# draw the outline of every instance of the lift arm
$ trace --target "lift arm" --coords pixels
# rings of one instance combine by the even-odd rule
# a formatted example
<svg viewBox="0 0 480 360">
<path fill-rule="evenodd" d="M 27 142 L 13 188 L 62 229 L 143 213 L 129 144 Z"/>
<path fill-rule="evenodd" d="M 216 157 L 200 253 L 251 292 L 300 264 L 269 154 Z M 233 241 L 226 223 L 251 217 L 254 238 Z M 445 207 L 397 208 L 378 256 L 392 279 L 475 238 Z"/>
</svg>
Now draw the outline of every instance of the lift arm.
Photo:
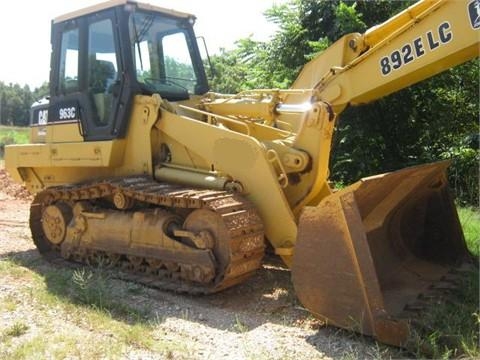
<svg viewBox="0 0 480 360">
<path fill-rule="evenodd" d="M 404 88 L 476 57 L 479 53 L 480 1 L 476 0 L 466 2 L 451 0 L 422 0 L 380 25 L 370 28 L 363 34 L 356 33 L 346 35 L 305 65 L 292 87 L 296 89 L 316 89 L 320 99 L 329 102 L 338 114 L 349 104 L 355 105 L 369 102 Z M 308 101 L 305 95 L 293 95 L 288 97 L 287 104 Z"/>
</svg>

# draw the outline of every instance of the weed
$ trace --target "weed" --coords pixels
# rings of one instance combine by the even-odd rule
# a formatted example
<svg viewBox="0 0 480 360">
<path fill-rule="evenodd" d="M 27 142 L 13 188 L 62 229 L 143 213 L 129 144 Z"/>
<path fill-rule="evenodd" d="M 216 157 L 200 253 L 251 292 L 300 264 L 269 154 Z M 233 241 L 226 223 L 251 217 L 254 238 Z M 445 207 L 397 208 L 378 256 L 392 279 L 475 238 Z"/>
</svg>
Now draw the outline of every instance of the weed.
<svg viewBox="0 0 480 360">
<path fill-rule="evenodd" d="M 161 315 L 157 312 L 155 312 L 155 314 L 149 321 L 149 325 L 153 328 L 160 326 L 162 324 L 166 321 L 166 317 L 165 315 Z"/>
<path fill-rule="evenodd" d="M 479 282 L 479 274 L 478 269 L 465 276 L 457 291 L 453 294 L 449 300 L 441 303 L 438 303 L 422 316 L 422 323 L 413 330 L 411 340 L 412 350 L 416 356 L 421 357 L 427 356 L 438 359 L 464 356 L 480 358 L 480 350 L 478 344 L 479 338 L 478 331 L 479 325 L 478 304 Z"/>
<path fill-rule="evenodd" d="M 134 295 L 141 295 L 145 293 L 145 288 L 142 286 L 138 284 L 132 283 L 128 283 L 126 287 L 126 290 L 129 294 Z"/>
<path fill-rule="evenodd" d="M 45 358 L 45 354 L 47 346 L 47 342 L 45 340 L 43 336 L 38 336 L 23 343 L 16 347 L 15 347 L 8 352 L 8 359 L 14 360 L 19 359 L 32 359 Z"/>
<path fill-rule="evenodd" d="M 108 272 L 102 270 L 98 271 L 93 271 L 84 268 L 73 271 L 71 279 L 74 285 L 70 292 L 70 296 L 75 302 L 114 316 L 119 316 L 129 320 L 134 323 L 139 322 L 144 322 L 149 317 L 151 310 L 149 307 L 143 306 L 139 308 L 134 307 L 125 302 L 121 301 L 123 296 L 129 296 L 129 287 L 122 287 L 112 279 Z"/>
<path fill-rule="evenodd" d="M 97 274 L 94 276 L 93 272 L 86 270 L 84 267 L 73 271 L 71 279 L 74 286 L 74 291 L 72 295 L 75 300 L 80 303 L 86 305 L 102 310 L 107 308 L 109 300 L 108 297 L 108 290 L 107 281 L 102 274 Z"/>
<path fill-rule="evenodd" d="M 190 312 L 188 308 L 181 311 L 181 316 L 182 320 L 189 321 L 190 319 Z"/>
<path fill-rule="evenodd" d="M 154 346 L 154 341 L 151 335 L 151 327 L 140 324 L 135 324 L 124 328 L 120 335 L 122 342 L 134 347 L 139 348 L 152 350 Z"/>
<path fill-rule="evenodd" d="M 17 303 L 14 301 L 7 299 L 7 300 L 3 302 L 2 307 L 5 311 L 12 312 L 14 312 L 17 308 Z"/>
<path fill-rule="evenodd" d="M 29 328 L 28 325 L 27 325 L 22 322 L 15 322 L 13 325 L 3 331 L 3 336 L 6 337 L 17 337 L 21 336 L 27 332 Z"/>
<path fill-rule="evenodd" d="M 8 276 L 17 279 L 28 277 L 31 273 L 29 270 L 17 265 L 15 258 L 7 257 L 3 259 L 0 259 L 0 273 L 4 276 Z"/>
<path fill-rule="evenodd" d="M 243 323 L 238 315 L 235 315 L 235 323 L 233 326 L 234 330 L 238 332 L 243 333 L 247 332 L 249 330 L 247 325 Z"/>
<path fill-rule="evenodd" d="M 15 337 L 19 337 L 28 331 L 29 327 L 20 321 L 5 329 L 0 329 L 0 359 L 75 358 L 119 358 L 122 351 L 129 347 L 165 354 L 188 353 L 188 347 L 181 341 L 165 341 L 153 338 L 154 326 L 164 321 L 158 313 L 154 323 L 148 321 L 152 309 L 143 307 L 139 310 L 123 300 L 131 294 L 129 290 L 140 291 L 141 287 L 112 279 L 109 272 L 83 268 L 75 270 L 51 268 L 42 263 L 38 264 L 28 263 L 37 273 L 25 268 L 25 263 L 11 258 L 0 261 L 0 275 L 11 277 L 23 276 L 28 272 L 28 283 L 19 289 L 26 299 L 34 303 L 35 309 L 42 313 L 33 319 L 35 325 L 42 330 L 42 336 L 27 336 L 18 341 Z M 49 314 L 39 309 L 46 309 L 74 324 L 75 333 L 71 333 L 67 330 L 59 333 L 53 326 Z M 0 298 L 0 307 L 3 312 L 6 307 L 14 310 L 19 305 L 11 295 Z"/>
</svg>

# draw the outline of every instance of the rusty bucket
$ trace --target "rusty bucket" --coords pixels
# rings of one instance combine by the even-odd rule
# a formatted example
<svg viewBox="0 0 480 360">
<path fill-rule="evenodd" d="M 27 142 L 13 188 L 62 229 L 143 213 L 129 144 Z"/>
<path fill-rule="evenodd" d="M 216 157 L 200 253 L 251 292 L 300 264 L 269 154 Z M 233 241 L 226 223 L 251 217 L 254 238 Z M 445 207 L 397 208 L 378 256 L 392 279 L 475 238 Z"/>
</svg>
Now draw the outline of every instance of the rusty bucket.
<svg viewBox="0 0 480 360">
<path fill-rule="evenodd" d="M 299 219 L 298 237 L 293 260 L 292 277 L 297 296 L 305 307 L 315 315 L 333 325 L 373 336 L 382 342 L 398 346 L 404 345 L 408 338 L 412 309 L 420 303 L 420 299 L 449 287 L 448 277 L 455 268 L 471 261 L 471 256 L 467 249 L 455 207 L 449 192 L 446 177 L 447 162 L 439 162 L 405 169 L 364 179 L 323 199 L 317 206 L 306 207 Z"/>
</svg>

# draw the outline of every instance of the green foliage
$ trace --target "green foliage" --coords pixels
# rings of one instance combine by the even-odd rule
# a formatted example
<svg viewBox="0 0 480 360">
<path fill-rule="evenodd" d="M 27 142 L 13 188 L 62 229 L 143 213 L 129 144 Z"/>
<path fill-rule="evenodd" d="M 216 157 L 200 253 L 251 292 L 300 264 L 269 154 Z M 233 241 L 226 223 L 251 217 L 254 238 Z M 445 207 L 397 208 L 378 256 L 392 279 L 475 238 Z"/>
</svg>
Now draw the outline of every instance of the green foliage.
<svg viewBox="0 0 480 360">
<path fill-rule="evenodd" d="M 3 159 L 4 153 L 4 149 L 6 145 L 15 144 L 23 144 L 28 143 L 29 139 L 29 133 L 28 128 L 15 127 L 5 126 L 0 126 L 0 159 Z"/>
<path fill-rule="evenodd" d="M 20 127 L 0 126 L 0 143 L 9 144 L 23 144 L 28 142 L 29 138 L 29 132 L 28 128 Z"/>
<path fill-rule="evenodd" d="M 480 213 L 477 208 L 473 208 L 458 206 L 457 210 L 467 246 L 470 252 L 476 257 L 480 256 Z"/>
<path fill-rule="evenodd" d="M 479 192 L 479 176 L 480 150 L 478 148 L 472 148 L 464 146 L 450 148 L 449 151 L 442 153 L 442 157 L 452 161 L 449 171 L 449 182 L 455 192 L 458 201 L 463 205 L 468 204 L 478 206 Z"/>
<path fill-rule="evenodd" d="M 2 332 L 2 337 L 17 337 L 21 336 L 27 332 L 29 328 L 30 327 L 22 322 L 15 322 L 14 324 L 7 328 Z"/>
<path fill-rule="evenodd" d="M 108 313 L 125 317 L 130 317 L 136 320 L 145 318 L 148 312 L 147 308 L 144 312 L 136 309 L 121 302 L 114 294 L 114 285 L 111 278 L 107 272 L 99 271 L 95 272 L 82 268 L 73 271 L 71 275 L 71 285 L 69 296 L 75 303 L 84 305 L 93 309 Z M 61 279 L 57 279 L 61 288 L 63 285 Z"/>
<path fill-rule="evenodd" d="M 294 72 L 283 65 L 270 56 L 274 45 L 255 41 L 249 38 L 236 41 L 237 48 L 230 51 L 222 50 L 221 54 L 212 57 L 212 63 L 215 69 L 216 75 L 210 85 L 212 90 L 223 93 L 235 93 L 249 89 L 262 88 L 287 88 L 293 76 Z"/>
<path fill-rule="evenodd" d="M 306 56 L 312 52 L 312 45 L 317 52 L 319 48 L 319 42 L 311 40 L 305 37 L 306 30 L 302 26 L 299 15 L 300 10 L 297 5 L 297 1 L 292 1 L 292 4 L 274 6 L 265 13 L 266 17 L 271 21 L 278 24 L 281 30 L 268 42 L 257 42 L 249 38 L 237 41 L 235 50 L 224 51 L 219 55 L 212 57 L 212 61 L 216 70 L 217 76 L 211 84 L 213 90 L 226 93 L 235 93 L 243 90 L 257 88 L 288 88 L 295 78 L 306 60 Z M 321 46 L 322 50 L 326 46 Z"/>
<path fill-rule="evenodd" d="M 32 93 L 34 102 L 35 101 L 37 101 L 50 95 L 49 83 L 48 82 L 44 82 L 39 88 L 35 88 Z"/>
<path fill-rule="evenodd" d="M 181 87 L 189 90 L 192 92 L 194 91 L 193 86 L 195 82 L 196 77 L 193 69 L 191 65 L 178 61 L 174 58 L 166 56 L 165 61 L 165 69 L 166 79 L 167 83 L 174 84 Z"/>
<path fill-rule="evenodd" d="M 237 47 L 230 51 L 225 51 L 211 59 L 218 75 L 211 84 L 213 91 L 232 93 L 247 89 L 258 88 L 288 88 L 295 79 L 304 64 L 314 56 L 325 49 L 333 42 L 348 32 L 362 32 L 369 26 L 384 21 L 401 7 L 412 2 L 400 2 L 378 1 L 365 2 L 345 1 L 292 0 L 288 3 L 273 6 L 265 12 L 266 18 L 279 26 L 279 30 L 268 42 L 256 42 L 250 39 L 242 39 L 236 42 Z M 366 17 L 368 21 L 364 20 L 363 12 L 367 13 Z"/>
<path fill-rule="evenodd" d="M 29 114 L 31 105 L 37 100 L 47 95 L 48 93 L 48 84 L 44 83 L 40 88 L 36 88 L 32 93 L 28 85 L 22 87 L 18 84 L 6 84 L 0 81 L 0 125 L 21 126 L 25 126 L 29 124 Z"/>
<path fill-rule="evenodd" d="M 236 43 L 240 47 L 232 51 L 222 50 L 220 55 L 215 55 L 211 57 L 212 64 L 215 69 L 215 76 L 210 84 L 212 90 L 223 93 L 236 93 L 246 89 L 246 81 L 248 69 L 248 65 L 244 59 L 249 53 L 253 53 L 256 45 L 255 42 L 250 39 L 245 39 L 240 43 Z"/>
<path fill-rule="evenodd" d="M 480 358 L 479 334 L 478 330 L 480 325 L 480 315 L 478 303 L 479 285 L 479 271 L 477 266 L 471 266 L 470 271 L 462 272 L 457 280 L 457 287 L 451 290 L 444 300 L 432 299 L 432 306 L 428 306 L 414 321 L 412 332 L 405 350 L 401 350 L 395 358 L 422 358 L 445 359 L 455 358 L 466 359 Z M 457 206 L 460 222 L 465 235 L 465 239 L 469 250 L 478 259 L 480 240 L 480 215 L 476 209 Z"/>
<path fill-rule="evenodd" d="M 350 6 L 342 1 L 338 5 L 335 10 L 335 19 L 336 25 L 335 32 L 338 34 L 346 34 L 356 32 L 362 32 L 366 30 L 366 24 L 363 22 L 361 14 L 357 13 L 356 8 L 357 3 L 356 2 L 351 5 Z"/>
<path fill-rule="evenodd" d="M 478 151 L 462 147 L 464 139 L 467 135 L 478 133 L 478 60 L 474 60 L 433 78 L 367 105 L 349 108 L 341 114 L 334 143 L 331 164 L 333 180 L 345 183 L 350 183 L 362 177 L 382 172 L 395 170 L 407 166 L 449 158 L 454 160 L 449 172 L 450 179 L 457 195 L 464 204 L 478 205 Z"/>
<path fill-rule="evenodd" d="M 479 275 L 478 268 L 472 272 L 465 275 L 462 280 L 456 291 L 451 294 L 448 301 L 439 303 L 429 308 L 428 312 L 422 315 L 422 322 L 412 334 L 409 347 L 419 359 L 426 357 L 437 359 L 460 358 L 479 358 L 480 354 L 478 329 L 480 324 L 480 315 L 478 307 L 479 279 Z"/>
</svg>

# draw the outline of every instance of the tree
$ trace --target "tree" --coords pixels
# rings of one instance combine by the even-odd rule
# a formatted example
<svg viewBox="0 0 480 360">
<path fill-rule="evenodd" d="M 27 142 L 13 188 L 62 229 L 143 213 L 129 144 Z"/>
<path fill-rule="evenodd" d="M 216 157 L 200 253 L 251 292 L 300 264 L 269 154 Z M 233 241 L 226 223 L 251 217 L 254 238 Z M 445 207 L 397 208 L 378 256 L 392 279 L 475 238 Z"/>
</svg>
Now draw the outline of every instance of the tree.
<svg viewBox="0 0 480 360">
<path fill-rule="evenodd" d="M 2 84 L 0 81 L 0 125 L 6 125 L 6 111 L 5 113 L 6 105 L 6 96 L 5 92 L 1 90 L 1 86 Z"/>
<path fill-rule="evenodd" d="M 50 91 L 48 82 L 44 82 L 40 87 L 34 89 L 34 90 L 32 93 L 33 98 L 34 102 L 46 97 L 49 95 Z"/>
<path fill-rule="evenodd" d="M 11 83 L 7 85 L 0 81 L 0 124 L 4 125 L 25 126 L 29 124 L 30 108 L 34 102 L 44 97 L 49 93 L 48 88 L 48 83 L 44 83 L 41 87 L 37 88 L 32 92 L 28 85 L 21 86 L 18 84 L 13 84 Z"/>
</svg>

